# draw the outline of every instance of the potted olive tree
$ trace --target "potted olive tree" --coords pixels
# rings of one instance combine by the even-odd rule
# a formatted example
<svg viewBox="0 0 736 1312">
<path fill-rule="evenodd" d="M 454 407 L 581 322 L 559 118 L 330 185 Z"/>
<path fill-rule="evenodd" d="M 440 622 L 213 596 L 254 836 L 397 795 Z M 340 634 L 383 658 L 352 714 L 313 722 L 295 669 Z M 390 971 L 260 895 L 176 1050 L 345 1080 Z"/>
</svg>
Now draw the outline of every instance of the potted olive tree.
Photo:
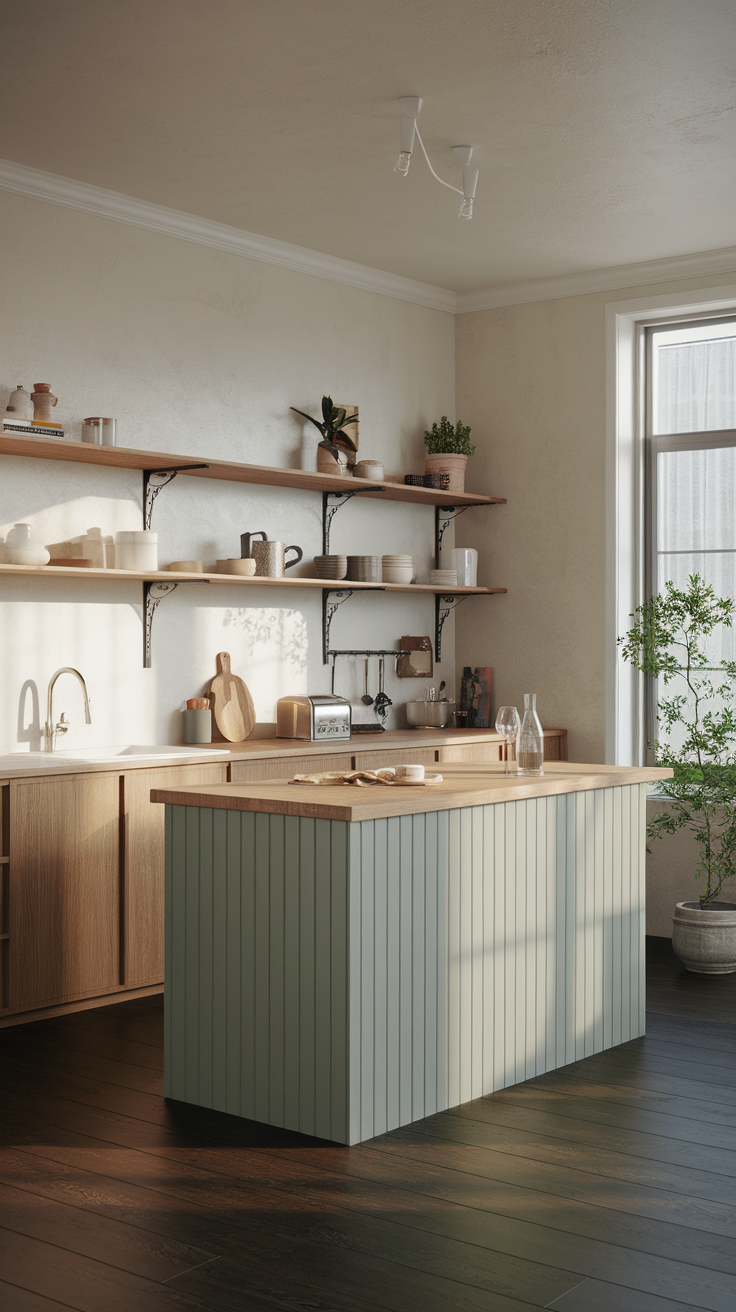
<svg viewBox="0 0 736 1312">
<path fill-rule="evenodd" d="M 358 452 L 358 412 L 356 407 L 339 407 L 334 405 L 331 397 L 326 395 L 322 399 L 322 422 L 294 407 L 290 408 L 313 424 L 321 434 L 323 439 L 318 445 L 318 472 L 343 475 L 353 473 L 349 466 L 349 452 Z"/>
<path fill-rule="evenodd" d="M 736 903 L 721 897 L 723 886 L 736 872 L 736 662 L 714 657 L 714 640 L 722 626 L 731 628 L 735 611 L 733 599 L 716 597 L 712 587 L 693 574 L 683 590 L 668 582 L 664 591 L 636 609 L 637 622 L 620 641 L 624 657 L 639 670 L 660 680 L 666 694 L 659 698 L 658 717 L 663 739 L 652 744 L 657 765 L 672 768 L 673 777 L 658 784 L 662 807 L 648 825 L 649 839 L 687 829 L 692 833 L 701 851 L 693 875 L 700 881 L 699 900 L 677 903 L 673 917 L 673 948 L 689 970 L 700 974 L 736 973 Z"/>
<path fill-rule="evenodd" d="M 471 429 L 459 421 L 454 426 L 446 416 L 442 416 L 440 423 L 433 423 L 432 428 L 424 432 L 424 439 L 428 452 L 425 462 L 425 473 L 448 473 L 450 478 L 448 490 L 456 492 L 464 492 L 465 469 L 468 457 L 474 453 L 475 447 L 469 439 Z"/>
</svg>

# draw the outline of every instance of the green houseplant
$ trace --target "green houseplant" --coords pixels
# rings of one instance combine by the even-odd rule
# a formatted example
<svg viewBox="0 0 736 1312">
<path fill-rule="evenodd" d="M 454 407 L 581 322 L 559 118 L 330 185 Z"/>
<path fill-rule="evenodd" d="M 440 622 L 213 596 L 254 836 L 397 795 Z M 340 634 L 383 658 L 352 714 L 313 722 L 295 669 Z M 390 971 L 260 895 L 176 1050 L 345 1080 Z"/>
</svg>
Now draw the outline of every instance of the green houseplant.
<svg viewBox="0 0 736 1312">
<path fill-rule="evenodd" d="M 700 973 L 730 973 L 736 970 L 736 905 L 718 899 L 724 884 L 736 874 L 736 661 L 714 658 L 712 640 L 722 626 L 731 629 L 736 608 L 731 598 L 719 598 L 697 573 L 680 590 L 668 581 L 664 591 L 636 609 L 636 622 L 620 641 L 624 657 L 641 672 L 661 680 L 665 694 L 659 698 L 658 717 L 663 739 L 652 744 L 656 764 L 672 769 L 673 777 L 658 784 L 663 806 L 648 824 L 648 837 L 652 839 L 684 829 L 690 830 L 700 850 L 694 877 L 700 881 L 699 901 L 676 904 L 672 946 L 690 970 Z"/>
<path fill-rule="evenodd" d="M 347 467 L 348 463 L 347 451 L 358 452 L 358 411 L 348 416 L 346 407 L 335 406 L 330 396 L 324 395 L 321 402 L 322 422 L 294 407 L 290 408 L 314 425 L 322 435 L 318 453 L 318 468 L 320 472 L 339 473 L 344 474 L 350 472 Z"/>
<path fill-rule="evenodd" d="M 465 469 L 468 457 L 474 453 L 475 447 L 469 439 L 471 429 L 460 421 L 453 425 L 446 416 L 442 416 L 439 425 L 435 421 L 430 430 L 425 430 L 424 439 L 428 452 L 425 462 L 425 473 L 446 473 L 450 475 L 449 491 L 464 492 Z"/>
</svg>

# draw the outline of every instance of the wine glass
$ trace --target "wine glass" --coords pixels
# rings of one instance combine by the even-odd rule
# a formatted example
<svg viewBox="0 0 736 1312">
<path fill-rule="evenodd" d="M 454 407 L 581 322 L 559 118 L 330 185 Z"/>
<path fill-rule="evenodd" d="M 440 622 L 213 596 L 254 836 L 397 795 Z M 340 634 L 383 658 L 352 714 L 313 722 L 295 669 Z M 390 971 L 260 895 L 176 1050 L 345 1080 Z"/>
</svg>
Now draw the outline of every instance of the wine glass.
<svg viewBox="0 0 736 1312">
<path fill-rule="evenodd" d="M 505 768 L 504 774 L 511 773 L 509 766 L 509 746 L 517 738 L 521 723 L 519 713 L 515 706 L 501 706 L 498 711 L 495 723 L 496 731 L 503 736 L 505 744 L 504 755 Z"/>
</svg>

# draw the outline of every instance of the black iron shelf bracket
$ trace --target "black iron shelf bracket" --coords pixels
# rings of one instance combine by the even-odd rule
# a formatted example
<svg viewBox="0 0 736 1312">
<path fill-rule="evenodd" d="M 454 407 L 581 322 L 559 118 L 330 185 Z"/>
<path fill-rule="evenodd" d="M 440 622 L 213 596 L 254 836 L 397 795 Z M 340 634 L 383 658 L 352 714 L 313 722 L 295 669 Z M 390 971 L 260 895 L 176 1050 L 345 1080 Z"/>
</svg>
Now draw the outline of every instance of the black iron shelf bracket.
<svg viewBox="0 0 736 1312">
<path fill-rule="evenodd" d="M 443 626 L 452 611 L 472 594 L 439 594 L 435 595 L 435 659 L 438 664 L 441 660 L 441 638 Z"/>
<path fill-rule="evenodd" d="M 159 491 L 174 479 L 179 472 L 194 469 L 209 469 L 209 464 L 198 463 L 160 469 L 143 470 L 143 530 L 150 530 L 151 526 L 154 501 Z"/>
<path fill-rule="evenodd" d="M 336 512 L 352 498 L 362 492 L 385 490 L 372 484 L 370 488 L 357 488 L 353 490 L 344 492 L 323 492 L 322 497 L 323 550 L 324 555 L 329 555 L 329 548 L 331 525 Z"/>
<path fill-rule="evenodd" d="M 471 507 L 470 506 L 435 506 L 435 567 L 440 569 L 440 556 L 443 537 L 452 520 Z"/>
<path fill-rule="evenodd" d="M 329 664 L 329 637 L 332 620 L 338 608 L 354 595 L 354 590 L 348 588 L 334 589 L 324 588 L 322 592 L 322 605 L 323 656 L 323 665 Z"/>
<path fill-rule="evenodd" d="M 178 581 L 166 581 L 157 580 L 143 582 L 143 668 L 152 668 L 152 635 L 153 619 L 156 609 L 162 600 L 176 590 L 179 585 Z M 185 582 L 204 583 L 209 583 L 208 579 L 197 580 L 193 579 Z"/>
</svg>

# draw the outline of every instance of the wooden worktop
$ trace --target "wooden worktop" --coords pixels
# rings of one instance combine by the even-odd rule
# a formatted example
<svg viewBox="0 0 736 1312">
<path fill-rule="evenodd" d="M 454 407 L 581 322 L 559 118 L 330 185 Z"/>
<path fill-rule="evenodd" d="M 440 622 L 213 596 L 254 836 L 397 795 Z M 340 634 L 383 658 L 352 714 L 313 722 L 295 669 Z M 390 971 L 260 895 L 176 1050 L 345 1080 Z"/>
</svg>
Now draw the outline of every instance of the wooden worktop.
<svg viewBox="0 0 736 1312">
<path fill-rule="evenodd" d="M 353 734 L 350 739 L 320 742 L 269 737 L 252 737 L 244 742 L 230 745 L 224 742 L 192 746 L 190 753 L 167 757 L 118 757 L 104 760 L 82 759 L 83 748 L 79 747 L 80 756 L 73 759 L 67 758 L 60 753 L 13 753 L 0 756 L 0 780 L 68 774 L 115 772 L 200 764 L 216 761 L 226 763 L 283 757 L 362 753 L 374 750 L 437 748 L 503 741 L 494 729 L 403 729 L 374 734 Z M 561 734 L 561 730 L 545 729 L 547 735 Z"/>
<path fill-rule="evenodd" d="M 475 765 L 447 764 L 439 767 L 444 782 L 422 786 L 401 786 L 297 785 L 289 782 L 232 784 L 176 789 L 156 789 L 151 792 L 151 801 L 174 805 L 281 814 L 351 822 L 474 806 L 633 784 L 643 784 L 672 776 L 668 769 L 575 764 L 555 761 L 541 777 L 504 775 L 502 764 Z M 407 751 L 407 763 L 411 762 L 411 753 Z"/>
</svg>

